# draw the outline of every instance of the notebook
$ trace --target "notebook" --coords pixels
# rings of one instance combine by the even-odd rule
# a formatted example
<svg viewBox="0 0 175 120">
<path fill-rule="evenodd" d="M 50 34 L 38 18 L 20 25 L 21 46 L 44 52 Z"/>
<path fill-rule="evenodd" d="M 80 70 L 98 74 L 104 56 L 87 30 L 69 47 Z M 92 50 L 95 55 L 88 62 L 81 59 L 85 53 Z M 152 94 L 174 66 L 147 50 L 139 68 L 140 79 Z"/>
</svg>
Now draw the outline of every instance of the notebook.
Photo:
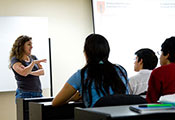
<svg viewBox="0 0 175 120">
<path fill-rule="evenodd" d="M 129 108 L 130 110 L 141 114 L 146 114 L 161 113 L 175 113 L 175 106 L 172 104 L 146 104 L 142 105 L 131 105 Z"/>
</svg>

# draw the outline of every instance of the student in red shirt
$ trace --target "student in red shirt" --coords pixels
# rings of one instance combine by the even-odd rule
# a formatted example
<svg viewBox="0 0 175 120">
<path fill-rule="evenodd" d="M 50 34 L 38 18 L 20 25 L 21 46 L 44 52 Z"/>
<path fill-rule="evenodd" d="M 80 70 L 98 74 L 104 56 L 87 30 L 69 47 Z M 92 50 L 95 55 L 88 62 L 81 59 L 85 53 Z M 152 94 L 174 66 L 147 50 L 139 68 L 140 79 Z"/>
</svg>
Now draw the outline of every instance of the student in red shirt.
<svg viewBox="0 0 175 120">
<path fill-rule="evenodd" d="M 146 97 L 147 102 L 150 103 L 156 103 L 159 99 L 161 96 L 169 94 L 174 94 L 175 92 L 175 37 L 171 37 L 166 39 L 161 46 L 161 48 L 160 63 L 161 67 L 157 67 L 159 68 L 153 70 L 150 77 L 148 85 L 148 91 Z"/>
</svg>

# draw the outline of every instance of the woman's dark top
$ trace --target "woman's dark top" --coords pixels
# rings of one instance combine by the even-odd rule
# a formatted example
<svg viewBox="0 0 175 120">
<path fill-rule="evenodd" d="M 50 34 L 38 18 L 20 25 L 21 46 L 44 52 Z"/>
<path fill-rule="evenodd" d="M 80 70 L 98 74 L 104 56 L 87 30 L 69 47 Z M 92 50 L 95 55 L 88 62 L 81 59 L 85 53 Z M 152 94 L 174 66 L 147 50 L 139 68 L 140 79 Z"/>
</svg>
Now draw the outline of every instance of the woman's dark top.
<svg viewBox="0 0 175 120">
<path fill-rule="evenodd" d="M 39 76 L 30 75 L 30 74 L 26 76 L 22 76 L 15 71 L 12 67 L 16 62 L 21 62 L 25 67 L 29 65 L 33 60 L 37 60 L 36 56 L 32 56 L 34 55 L 30 56 L 29 55 L 30 61 L 30 62 L 21 61 L 19 60 L 15 57 L 14 56 L 11 60 L 11 67 L 15 75 L 15 79 L 17 80 L 17 85 L 18 89 L 20 89 L 24 91 L 38 92 L 42 92 L 41 88 L 41 84 L 40 81 Z M 32 70 L 33 71 L 35 71 L 39 69 L 38 65 L 36 64 L 35 64 Z"/>
</svg>

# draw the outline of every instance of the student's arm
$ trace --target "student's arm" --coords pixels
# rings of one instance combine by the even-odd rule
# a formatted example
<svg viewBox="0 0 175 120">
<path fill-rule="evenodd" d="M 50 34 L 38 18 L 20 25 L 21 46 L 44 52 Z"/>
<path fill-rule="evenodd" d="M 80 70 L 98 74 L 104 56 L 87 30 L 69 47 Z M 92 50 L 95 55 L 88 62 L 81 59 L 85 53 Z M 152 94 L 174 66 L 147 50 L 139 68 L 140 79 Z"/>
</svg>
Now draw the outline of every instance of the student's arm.
<svg viewBox="0 0 175 120">
<path fill-rule="evenodd" d="M 152 71 L 148 84 L 148 90 L 146 95 L 146 99 L 148 103 L 157 103 L 158 100 L 160 96 L 161 84 L 160 80 L 159 82 L 160 79 L 156 77 L 158 75 L 154 75 L 157 73 L 153 72 Z"/>
<path fill-rule="evenodd" d="M 82 97 L 78 91 L 68 100 L 71 101 L 78 101 L 82 99 Z"/>
<path fill-rule="evenodd" d="M 68 101 L 69 103 L 70 98 L 78 91 L 74 88 L 68 83 L 67 82 L 61 90 L 56 96 L 53 100 L 52 103 L 53 106 L 59 106 L 67 103 Z"/>
<path fill-rule="evenodd" d="M 129 94 L 133 94 L 133 83 L 131 79 L 130 79 L 128 84 L 130 92 Z"/>
<path fill-rule="evenodd" d="M 21 62 L 17 62 L 12 66 L 15 71 L 22 76 L 28 76 L 26 75 L 31 74 L 32 70 L 32 68 L 33 68 L 35 64 L 40 64 L 42 62 L 46 62 L 46 59 L 41 59 L 43 60 L 34 60 L 30 63 L 32 64 L 29 64 L 29 65 L 25 67 L 26 66 L 23 66 Z"/>
</svg>

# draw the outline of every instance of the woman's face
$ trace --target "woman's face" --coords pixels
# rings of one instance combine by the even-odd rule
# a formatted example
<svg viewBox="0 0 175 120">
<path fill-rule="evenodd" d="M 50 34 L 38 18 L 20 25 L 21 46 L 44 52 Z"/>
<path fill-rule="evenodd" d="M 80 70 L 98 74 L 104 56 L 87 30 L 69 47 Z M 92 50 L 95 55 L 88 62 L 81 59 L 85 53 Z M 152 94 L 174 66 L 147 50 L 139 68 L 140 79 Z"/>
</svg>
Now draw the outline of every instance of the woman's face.
<svg viewBox="0 0 175 120">
<path fill-rule="evenodd" d="M 32 41 L 30 40 L 28 41 L 24 44 L 24 52 L 26 56 L 27 54 L 27 56 L 31 55 L 31 51 L 33 47 L 32 45 Z"/>
</svg>

